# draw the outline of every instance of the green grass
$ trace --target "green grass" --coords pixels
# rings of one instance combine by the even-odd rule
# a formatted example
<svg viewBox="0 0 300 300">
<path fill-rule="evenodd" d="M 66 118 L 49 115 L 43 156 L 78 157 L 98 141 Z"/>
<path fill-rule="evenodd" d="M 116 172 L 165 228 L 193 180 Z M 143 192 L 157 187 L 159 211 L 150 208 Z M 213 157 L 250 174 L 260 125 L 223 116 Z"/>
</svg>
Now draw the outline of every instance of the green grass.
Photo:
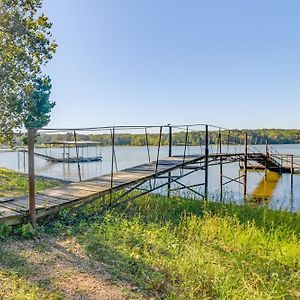
<svg viewBox="0 0 300 300">
<path fill-rule="evenodd" d="M 165 299 L 300 299 L 300 214 L 291 213 L 247 206 L 242 207 L 232 204 L 208 203 L 176 197 L 170 198 L 154 195 L 147 195 L 118 208 L 99 214 L 101 201 L 96 201 L 78 212 L 62 211 L 56 220 L 46 224 L 40 229 L 39 234 L 43 234 L 44 238 L 51 237 L 67 236 L 79 242 L 91 258 L 105 263 L 106 269 L 115 278 L 129 281 L 138 287 L 145 295 Z M 15 253 L 6 252 L 0 247 L 0 297 L 9 291 L 12 299 L 58 299 L 63 296 L 52 294 L 46 288 L 28 280 L 34 270 L 26 263 L 26 259 L 15 257 Z M 16 239 L 32 235 L 31 228 L 23 226 L 12 231 L 6 228 L 6 235 L 12 235 Z M 16 186 L 21 179 L 14 175 L 12 186 Z M 18 187 L 17 192 L 23 193 L 27 189 Z"/>
<path fill-rule="evenodd" d="M 76 237 L 85 248 L 87 253 L 95 259 L 106 263 L 107 270 L 117 278 L 128 280 L 143 290 L 145 294 L 167 299 L 296 299 L 300 297 L 300 214 L 272 211 L 265 208 L 242 207 L 235 205 L 226 205 L 215 203 L 207 203 L 183 199 L 178 197 L 169 199 L 161 196 L 148 195 L 124 206 L 105 213 L 102 217 L 94 213 L 99 210 L 97 202 L 83 210 L 79 216 L 64 212 L 59 221 L 52 224 L 55 233 L 62 232 Z"/>
<path fill-rule="evenodd" d="M 23 259 L 16 253 L 12 251 L 9 251 L 0 246 L 0 299 L 28 300 L 45 299 L 63 299 L 59 293 L 54 293 L 42 288 L 39 284 L 30 282 L 27 278 L 34 275 L 36 270 L 35 270 Z M 4 168 L 0 168 L 0 197 L 11 197 L 26 194 L 28 191 L 28 179 L 26 175 Z M 13 233 L 24 236 L 32 236 L 32 227 L 27 224 L 14 229 L 0 224 L 0 240 L 5 238 Z M 52 180 L 36 179 L 36 189 L 41 190 L 59 185 L 60 181 Z M 5 245 L 5 239 L 3 242 Z"/>
<path fill-rule="evenodd" d="M 16 172 L 8 169 L 2 168 L 0 168 L 0 197 L 6 197 L 22 195 L 27 193 L 28 191 L 28 179 L 27 175 Z M 59 185 L 59 182 L 55 180 L 46 180 L 37 178 L 36 181 L 36 189 L 37 191 L 52 187 Z"/>
</svg>

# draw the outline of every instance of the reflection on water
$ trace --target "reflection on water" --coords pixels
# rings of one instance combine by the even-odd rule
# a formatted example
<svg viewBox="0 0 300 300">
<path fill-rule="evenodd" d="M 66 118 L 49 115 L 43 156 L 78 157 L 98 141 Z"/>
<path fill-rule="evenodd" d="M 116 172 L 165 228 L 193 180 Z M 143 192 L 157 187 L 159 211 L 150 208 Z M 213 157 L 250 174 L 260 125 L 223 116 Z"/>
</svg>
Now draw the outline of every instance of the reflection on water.
<svg viewBox="0 0 300 300">
<path fill-rule="evenodd" d="M 259 201 L 264 200 L 269 200 L 272 196 L 274 192 L 281 177 L 280 173 L 274 172 L 267 172 L 266 175 L 261 180 L 258 184 L 254 191 L 251 193 L 254 199 Z"/>
<path fill-rule="evenodd" d="M 291 188 L 291 174 L 285 174 L 280 175 L 273 172 L 268 172 L 265 180 L 263 171 L 248 173 L 247 186 L 248 193 L 252 195 L 258 205 L 267 205 L 271 208 L 298 211 L 300 207 L 300 175 L 294 175 L 293 180 L 293 188 Z M 72 164 L 62 163 L 50 163 L 41 158 L 35 157 L 35 170 L 36 174 L 68 180 L 78 181 L 78 171 L 76 162 Z M 148 153 L 146 147 L 117 146 L 115 150 L 117 161 L 117 165 L 115 169 L 119 170 L 148 162 Z M 110 173 L 111 167 L 111 147 L 102 147 L 102 154 L 103 160 L 100 162 L 80 163 L 82 179 L 85 179 Z M 0 166 L 24 172 L 27 172 L 27 154 L 14 152 L 0 152 Z M 233 201 L 237 203 L 242 204 L 244 200 L 243 193 L 243 186 L 235 182 L 230 182 L 224 189 L 224 195 L 230 195 L 223 201 Z M 211 166 L 209 169 L 209 191 L 217 200 L 220 189 L 220 170 L 219 166 Z M 234 179 L 240 175 L 239 163 L 230 163 L 223 166 L 223 174 Z M 204 183 L 204 172 L 199 171 L 183 179 L 182 182 L 186 184 Z M 292 154 L 300 154 L 300 145 L 276 145 L 276 149 L 281 153 Z M 205 150 L 198 147 L 188 147 L 186 154 L 203 154 Z M 157 147 L 150 147 L 149 150 L 151 160 L 155 160 L 157 155 Z M 173 146 L 173 155 L 182 155 L 184 147 Z M 168 157 L 168 147 L 162 147 L 160 151 L 160 158 Z M 51 148 L 52 155 L 61 155 L 62 148 Z M 89 152 L 90 157 L 96 155 L 96 149 L 90 147 Z M 228 152 L 233 152 L 238 151 L 235 145 L 233 149 L 229 147 Z M 75 149 L 70 148 L 70 155 L 75 155 Z M 43 153 L 48 150 L 42 149 L 35 149 Z M 203 194 L 203 187 L 199 187 L 200 192 Z M 214 146 L 210 146 L 212 153 Z"/>
</svg>

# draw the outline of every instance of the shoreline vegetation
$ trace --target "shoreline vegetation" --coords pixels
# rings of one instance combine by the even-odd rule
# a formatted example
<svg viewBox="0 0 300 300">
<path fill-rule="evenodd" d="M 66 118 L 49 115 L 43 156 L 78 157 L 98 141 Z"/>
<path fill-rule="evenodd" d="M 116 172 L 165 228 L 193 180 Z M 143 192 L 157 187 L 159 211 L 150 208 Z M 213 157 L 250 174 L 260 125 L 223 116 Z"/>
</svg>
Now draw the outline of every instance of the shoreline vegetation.
<svg viewBox="0 0 300 300">
<path fill-rule="evenodd" d="M 296 144 L 300 143 L 300 130 L 270 129 L 262 129 L 260 130 L 248 130 L 249 134 L 249 142 L 252 144 L 265 144 L 266 138 L 267 138 L 270 144 Z M 145 146 L 147 142 L 144 134 L 134 134 L 126 133 L 122 134 L 116 133 L 115 136 L 115 145 L 138 146 Z M 52 134 L 53 135 L 46 134 L 42 134 L 37 138 L 37 143 L 42 144 L 48 142 L 63 141 L 73 141 L 74 138 L 72 134 L 64 134 L 60 135 Z M 101 141 L 104 146 L 111 144 L 111 134 L 91 134 L 87 135 L 77 134 L 78 141 Z M 222 139 L 223 144 L 232 143 L 234 144 L 238 140 L 244 141 L 244 136 L 242 131 L 233 129 L 228 132 L 227 130 L 223 132 Z M 188 144 L 191 146 L 196 146 L 204 143 L 205 139 L 205 131 L 190 131 L 188 138 Z M 172 136 L 173 144 L 176 145 L 184 145 L 186 138 L 186 132 L 174 132 Z M 149 145 L 153 146 L 158 145 L 160 135 L 149 133 L 147 137 Z M 210 131 L 209 135 L 210 143 L 213 144 L 218 144 L 218 131 Z M 168 145 L 169 140 L 168 138 L 168 134 L 163 134 L 161 140 L 161 145 Z"/>
<path fill-rule="evenodd" d="M 28 174 L 22 173 L 5 168 L 0 168 L 0 197 L 11 197 L 24 195 L 28 193 Z M 36 190 L 38 191 L 57 186 L 65 182 L 59 179 L 36 176 Z"/>
<path fill-rule="evenodd" d="M 55 299 L 74 298 L 82 295 L 88 299 L 89 295 L 98 295 L 93 284 L 82 286 L 82 281 L 76 285 L 72 282 L 68 288 L 62 283 L 73 276 L 80 278 L 84 275 L 83 281 L 103 279 L 104 273 L 110 284 L 109 294 L 119 288 L 120 299 L 292 299 L 300 299 L 300 214 L 249 206 L 199 201 L 177 197 L 168 198 L 163 196 L 149 194 L 118 208 L 99 214 L 101 201 L 97 201 L 77 211 L 64 210 L 53 220 L 42 224 L 34 231 L 29 224 L 9 229 L 4 226 L 0 227 L 0 299 Z M 24 177 L 16 180 L 13 172 L 8 190 L 15 192 L 20 184 L 19 180 L 27 181 Z M 43 272 L 53 268 L 54 272 Z M 4 172 L 6 179 L 10 175 Z M 64 267 L 59 268 L 60 262 Z M 0 172 L 2 178 L 3 168 Z"/>
<path fill-rule="evenodd" d="M 253 130 L 247 130 L 250 144 L 265 144 L 267 138 L 269 143 L 270 144 L 300 144 L 300 130 L 294 129 L 257 129 Z M 145 134 L 131 133 L 115 133 L 115 145 L 134 146 L 145 146 L 147 143 Z M 74 137 L 72 133 L 60 134 L 49 134 L 39 133 L 36 138 L 36 145 L 43 145 L 46 143 L 53 143 L 61 141 L 74 141 Z M 83 134 L 77 133 L 77 141 L 101 142 L 103 146 L 111 145 L 111 135 L 106 133 L 100 134 Z M 236 144 L 237 141 L 243 141 L 244 137 L 243 130 L 236 130 L 234 129 L 229 131 L 225 130 L 222 134 L 222 144 Z M 195 146 L 203 144 L 205 139 L 205 131 L 190 131 L 188 137 L 188 144 L 191 146 Z M 174 132 L 172 136 L 173 145 L 184 145 L 186 140 L 186 132 Z M 152 133 L 148 133 L 147 137 L 149 146 L 154 146 L 158 145 L 159 135 Z M 217 144 L 219 131 L 210 131 L 209 134 L 210 144 Z M 164 133 L 161 139 L 161 145 L 168 145 L 169 139 L 168 134 Z M 26 135 L 21 135 L 16 138 L 17 144 L 22 145 L 24 138 L 26 141 Z"/>
</svg>

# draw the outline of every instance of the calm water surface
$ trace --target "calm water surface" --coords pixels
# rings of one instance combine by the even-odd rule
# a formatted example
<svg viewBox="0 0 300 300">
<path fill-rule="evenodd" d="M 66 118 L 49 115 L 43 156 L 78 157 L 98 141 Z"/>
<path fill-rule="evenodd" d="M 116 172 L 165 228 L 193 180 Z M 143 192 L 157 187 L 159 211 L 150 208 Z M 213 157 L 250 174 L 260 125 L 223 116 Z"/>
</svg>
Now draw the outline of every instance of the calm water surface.
<svg viewBox="0 0 300 300">
<path fill-rule="evenodd" d="M 293 177 L 293 185 L 291 185 L 291 174 L 285 174 L 279 175 L 269 171 L 265 179 L 264 171 L 259 172 L 250 170 L 248 173 L 248 181 L 247 188 L 250 200 L 255 195 L 255 199 L 246 201 L 252 201 L 260 205 L 266 205 L 272 208 L 296 211 L 300 210 L 300 175 L 295 174 Z M 41 158 L 35 157 L 35 170 L 36 174 L 68 180 L 78 181 L 78 169 L 77 164 L 50 163 Z M 146 147 L 116 146 L 117 168 L 118 170 L 148 162 L 148 153 Z M 110 173 L 111 167 L 111 147 L 102 147 L 101 154 L 103 158 L 101 162 L 80 163 L 83 180 L 85 179 Z M 24 172 L 27 172 L 27 154 L 12 152 L 0 152 L 0 166 Z M 233 201 L 240 204 L 244 203 L 243 192 L 243 186 L 237 183 L 233 182 L 224 187 L 224 201 Z M 213 166 L 209 168 L 209 189 L 211 198 L 218 200 L 220 188 L 219 166 Z M 223 174 L 229 177 L 236 177 L 242 174 L 238 163 L 231 163 L 223 166 Z M 291 154 L 300 155 L 300 145 L 273 145 L 274 148 L 283 154 Z M 193 184 L 204 181 L 204 171 L 199 171 L 182 179 L 182 183 Z M 90 148 L 81 150 L 79 155 L 90 156 L 94 156 L 99 155 L 99 148 L 88 147 Z M 195 154 L 204 153 L 204 151 L 198 147 L 188 147 L 185 154 Z M 62 148 L 51 148 L 51 156 L 62 156 Z M 222 151 L 235 152 L 243 152 L 243 149 L 232 146 L 227 149 L 225 145 Z M 150 156 L 151 160 L 155 160 L 157 156 L 157 147 L 150 147 Z M 173 146 L 173 154 L 183 155 L 184 147 Z M 161 147 L 159 158 L 167 157 L 168 153 L 168 147 Z M 45 154 L 50 154 L 50 149 L 36 149 L 36 151 Z M 70 149 L 70 156 L 75 156 L 75 149 Z M 214 151 L 214 146 L 211 146 L 211 152 Z M 203 192 L 200 187 L 196 190 Z M 265 146 L 261 146 L 262 151 Z"/>
</svg>

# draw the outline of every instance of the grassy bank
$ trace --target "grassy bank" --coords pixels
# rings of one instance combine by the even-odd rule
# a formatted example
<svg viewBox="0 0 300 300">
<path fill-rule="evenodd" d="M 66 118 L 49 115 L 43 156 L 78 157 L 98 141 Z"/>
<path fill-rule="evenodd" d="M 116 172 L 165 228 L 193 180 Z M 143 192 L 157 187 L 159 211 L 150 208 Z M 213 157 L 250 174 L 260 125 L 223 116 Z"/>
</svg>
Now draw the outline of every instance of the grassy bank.
<svg viewBox="0 0 300 300">
<path fill-rule="evenodd" d="M 63 222 L 54 226 L 61 226 L 71 234 L 76 236 L 90 256 L 107 264 L 107 268 L 115 277 L 129 280 L 149 294 L 163 299 L 252 299 L 295 298 L 300 297 L 300 219 L 299 215 L 254 208 L 211 203 L 207 204 L 179 198 L 170 199 L 150 195 L 142 198 L 119 209 L 107 213 L 102 217 L 96 216 L 91 220 L 88 214 L 96 208 L 96 204 L 81 215 L 79 224 L 75 216 L 66 215 Z"/>
<path fill-rule="evenodd" d="M 22 174 L 5 168 L 0 168 L 0 197 L 8 197 L 22 195 L 28 193 L 28 178 L 26 174 Z M 56 186 L 60 184 L 60 182 L 55 180 L 48 180 L 37 178 L 36 181 L 36 187 L 37 191 Z"/>
<path fill-rule="evenodd" d="M 110 273 L 115 280 L 126 280 L 137 286 L 143 295 L 166 299 L 296 299 L 300 297 L 300 215 L 283 212 L 277 212 L 266 209 L 198 202 L 179 198 L 168 198 L 152 195 L 141 198 L 136 201 L 118 209 L 99 215 L 99 203 L 96 202 L 79 213 L 62 212 L 56 221 L 45 226 L 43 236 L 47 238 L 63 236 L 76 241 L 91 260 L 104 263 L 106 271 Z"/>
<path fill-rule="evenodd" d="M 48 257 L 50 247 L 56 244 L 65 249 L 60 256 L 80 248 L 85 258 L 83 264 L 101 264 L 112 280 L 119 280 L 129 282 L 138 289 L 127 293 L 128 298 L 151 297 L 165 299 L 300 299 L 300 214 L 272 211 L 265 208 L 244 207 L 214 203 L 207 203 L 184 199 L 178 197 L 170 198 L 152 195 L 148 195 L 128 204 L 100 215 L 100 202 L 96 201 L 79 212 L 62 211 L 56 220 L 43 226 L 38 232 L 38 238 L 26 253 L 24 249 L 26 243 L 32 242 L 17 235 L 3 238 L 0 247 L 0 298 L 9 293 L 17 299 L 62 299 L 68 295 L 66 291 L 55 278 L 43 273 L 44 268 L 53 268 L 60 257 L 41 265 L 31 261 L 33 254 Z M 71 267 L 77 270 L 78 256 Z M 71 284 L 70 275 L 63 280 Z M 62 258 L 68 261 L 74 256 Z"/>
</svg>

